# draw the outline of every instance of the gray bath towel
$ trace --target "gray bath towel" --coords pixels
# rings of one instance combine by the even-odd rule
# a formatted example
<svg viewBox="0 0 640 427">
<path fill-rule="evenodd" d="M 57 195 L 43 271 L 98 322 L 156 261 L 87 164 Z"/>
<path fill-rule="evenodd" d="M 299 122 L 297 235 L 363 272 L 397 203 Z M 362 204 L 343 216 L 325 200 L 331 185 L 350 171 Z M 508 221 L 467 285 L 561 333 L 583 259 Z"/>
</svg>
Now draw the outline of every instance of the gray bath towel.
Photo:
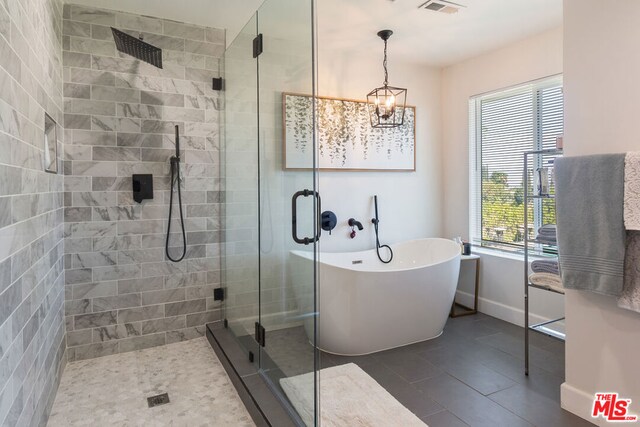
<svg viewBox="0 0 640 427">
<path fill-rule="evenodd" d="M 618 299 L 617 304 L 619 307 L 635 311 L 640 313 L 640 231 L 627 231 L 625 262 L 625 273 L 623 290 L 621 295 Z"/>
<path fill-rule="evenodd" d="M 624 154 L 609 154 L 603 155 L 559 158 L 555 162 L 557 230 L 559 257 L 564 287 L 570 289 L 586 290 L 606 295 L 620 296 L 623 286 L 625 247 L 625 231 L 623 221 L 624 179 Z"/>
<path fill-rule="evenodd" d="M 542 260 L 536 260 L 531 263 L 531 270 L 535 273 L 548 273 L 558 275 L 560 274 L 559 270 L 559 266 L 557 261 Z"/>
</svg>

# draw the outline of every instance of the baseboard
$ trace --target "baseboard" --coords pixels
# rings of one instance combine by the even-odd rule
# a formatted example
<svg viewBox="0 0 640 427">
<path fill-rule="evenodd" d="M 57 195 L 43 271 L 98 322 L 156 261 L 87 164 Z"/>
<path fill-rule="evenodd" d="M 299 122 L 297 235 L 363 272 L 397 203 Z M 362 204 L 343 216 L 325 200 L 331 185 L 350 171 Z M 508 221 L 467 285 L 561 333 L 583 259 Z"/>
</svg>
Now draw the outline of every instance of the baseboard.
<svg viewBox="0 0 640 427">
<path fill-rule="evenodd" d="M 595 418 L 591 417 L 591 410 L 593 405 L 594 395 L 593 393 L 588 393 L 573 386 L 565 382 L 561 386 L 561 407 L 566 410 L 586 420 L 599 426 L 608 426 L 612 425 L 602 418 Z"/>
<path fill-rule="evenodd" d="M 522 327 L 524 327 L 524 310 L 503 304 L 499 302 L 480 297 L 478 298 L 478 310 L 483 313 L 488 315 Z M 456 301 L 468 307 L 473 307 L 473 301 L 475 295 L 458 290 L 456 293 Z M 530 312 L 530 324 L 548 321 L 552 319 Z M 557 328 L 563 330 L 565 328 Z"/>
</svg>

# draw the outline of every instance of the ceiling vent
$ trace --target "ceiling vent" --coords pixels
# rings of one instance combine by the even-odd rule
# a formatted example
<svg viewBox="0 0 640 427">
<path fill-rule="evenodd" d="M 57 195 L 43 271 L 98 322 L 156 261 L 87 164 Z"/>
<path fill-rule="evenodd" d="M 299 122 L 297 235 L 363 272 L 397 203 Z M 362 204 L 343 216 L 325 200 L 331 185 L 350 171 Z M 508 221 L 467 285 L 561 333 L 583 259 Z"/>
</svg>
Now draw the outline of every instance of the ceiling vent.
<svg viewBox="0 0 640 427">
<path fill-rule="evenodd" d="M 466 6 L 445 0 L 428 0 L 419 6 L 420 9 L 424 9 L 436 12 L 444 13 L 449 14 L 454 14 L 458 12 L 462 8 L 466 7 Z"/>
</svg>

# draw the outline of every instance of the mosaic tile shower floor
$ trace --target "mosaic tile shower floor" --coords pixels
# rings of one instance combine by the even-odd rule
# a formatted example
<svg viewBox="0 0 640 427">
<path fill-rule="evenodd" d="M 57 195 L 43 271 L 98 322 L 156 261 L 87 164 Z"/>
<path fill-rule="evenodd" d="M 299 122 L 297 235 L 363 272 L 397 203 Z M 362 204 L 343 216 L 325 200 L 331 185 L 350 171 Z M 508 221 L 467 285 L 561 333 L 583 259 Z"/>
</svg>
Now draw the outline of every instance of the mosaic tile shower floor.
<svg viewBox="0 0 640 427">
<path fill-rule="evenodd" d="M 218 359 L 204 337 L 192 340 L 138 351 L 119 354 L 83 361 L 69 363 L 63 375 L 48 425 L 52 427 L 67 426 L 254 426 L 253 422 Z M 171 403 L 148 409 L 147 397 L 167 392 Z"/>
</svg>

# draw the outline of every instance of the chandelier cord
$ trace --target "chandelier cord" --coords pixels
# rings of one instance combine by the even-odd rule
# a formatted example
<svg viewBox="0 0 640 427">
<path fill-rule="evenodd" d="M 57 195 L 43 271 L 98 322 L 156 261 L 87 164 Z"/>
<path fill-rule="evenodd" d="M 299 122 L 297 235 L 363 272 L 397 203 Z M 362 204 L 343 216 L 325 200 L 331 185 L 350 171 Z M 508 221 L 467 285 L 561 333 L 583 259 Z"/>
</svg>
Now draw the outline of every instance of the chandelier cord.
<svg viewBox="0 0 640 427">
<path fill-rule="evenodd" d="M 385 77 L 384 82 L 384 86 L 387 86 L 388 84 L 388 79 L 387 60 L 387 40 L 384 40 L 384 54 L 383 65 Z"/>
</svg>

